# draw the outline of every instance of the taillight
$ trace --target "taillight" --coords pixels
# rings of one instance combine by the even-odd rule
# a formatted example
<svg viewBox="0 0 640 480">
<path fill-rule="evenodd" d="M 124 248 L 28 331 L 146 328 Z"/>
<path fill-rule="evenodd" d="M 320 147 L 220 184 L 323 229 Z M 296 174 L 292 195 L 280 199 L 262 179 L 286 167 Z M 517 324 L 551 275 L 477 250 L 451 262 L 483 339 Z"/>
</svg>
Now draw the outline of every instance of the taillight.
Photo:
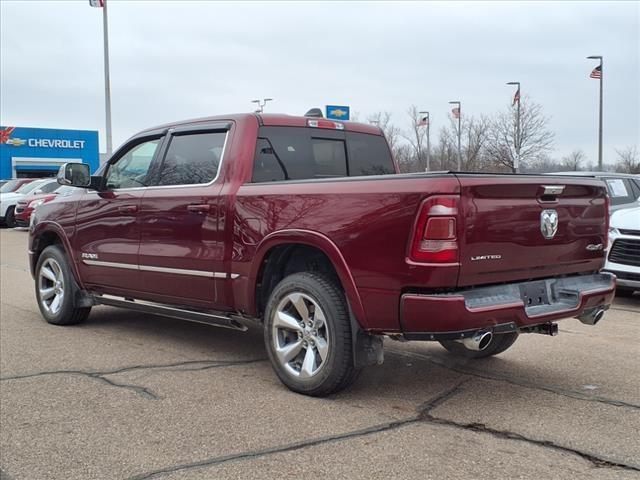
<svg viewBox="0 0 640 480">
<path fill-rule="evenodd" d="M 430 197 L 422 202 L 417 217 L 411 242 L 409 260 L 422 263 L 454 263 L 459 261 L 459 252 L 457 234 L 457 221 L 459 197 L 455 195 L 444 195 Z"/>
</svg>

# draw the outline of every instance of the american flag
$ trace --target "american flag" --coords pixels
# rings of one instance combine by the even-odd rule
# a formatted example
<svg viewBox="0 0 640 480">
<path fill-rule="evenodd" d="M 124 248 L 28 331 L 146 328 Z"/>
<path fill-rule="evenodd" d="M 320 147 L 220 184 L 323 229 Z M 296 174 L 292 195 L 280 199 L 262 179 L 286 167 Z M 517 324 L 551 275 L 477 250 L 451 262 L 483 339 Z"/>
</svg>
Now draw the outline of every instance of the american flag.
<svg viewBox="0 0 640 480">
<path fill-rule="evenodd" d="M 513 104 L 511 105 L 515 105 L 516 103 L 520 104 L 520 90 L 519 87 L 515 94 L 513 100 Z"/>
<path fill-rule="evenodd" d="M 0 130 L 0 143 L 5 144 L 9 140 L 11 135 L 15 129 L 15 127 L 7 127 L 3 130 Z"/>
<path fill-rule="evenodd" d="M 429 124 L 429 120 L 428 116 L 425 116 L 421 118 L 418 124 L 418 126 L 426 126 Z"/>
<path fill-rule="evenodd" d="M 103 7 L 104 5 L 104 0 L 89 0 L 90 6 L 93 7 Z"/>
<path fill-rule="evenodd" d="M 602 73 L 601 66 L 599 65 L 593 69 L 590 75 L 590 78 L 595 79 L 601 79 L 602 77 Z"/>
<path fill-rule="evenodd" d="M 457 119 L 460 118 L 460 108 L 458 107 L 456 107 L 452 109 L 452 113 L 453 117 Z"/>
</svg>

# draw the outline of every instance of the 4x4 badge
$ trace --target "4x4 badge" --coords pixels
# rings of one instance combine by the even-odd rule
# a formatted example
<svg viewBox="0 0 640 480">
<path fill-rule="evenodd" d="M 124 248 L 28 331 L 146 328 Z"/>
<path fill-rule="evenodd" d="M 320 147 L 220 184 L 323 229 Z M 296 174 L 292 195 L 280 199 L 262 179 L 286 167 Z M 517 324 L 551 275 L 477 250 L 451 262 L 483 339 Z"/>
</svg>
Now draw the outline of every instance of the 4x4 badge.
<svg viewBox="0 0 640 480">
<path fill-rule="evenodd" d="M 541 212 L 540 221 L 540 227 L 542 235 L 546 239 L 552 239 L 556 235 L 559 221 L 557 211 L 552 209 L 548 209 Z"/>
</svg>

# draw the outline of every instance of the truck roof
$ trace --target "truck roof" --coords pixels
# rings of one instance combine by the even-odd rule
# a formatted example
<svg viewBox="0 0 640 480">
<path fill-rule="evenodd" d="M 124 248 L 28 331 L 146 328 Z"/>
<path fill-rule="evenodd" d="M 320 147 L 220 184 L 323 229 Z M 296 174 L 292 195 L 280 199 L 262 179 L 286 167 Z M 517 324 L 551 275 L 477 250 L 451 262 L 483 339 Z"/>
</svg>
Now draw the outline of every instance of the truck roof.
<svg viewBox="0 0 640 480">
<path fill-rule="evenodd" d="M 250 119 L 256 119 L 261 125 L 268 126 L 306 127 L 309 120 L 316 120 L 332 122 L 335 121 L 317 117 L 294 116 L 292 115 L 271 113 L 267 114 L 261 113 L 238 113 L 232 114 L 196 118 L 168 123 L 145 129 L 141 133 L 148 132 L 180 126 L 198 124 L 209 123 L 223 121 L 244 122 Z M 378 135 L 383 135 L 382 131 L 378 126 L 362 123 L 346 121 L 336 121 L 334 122 L 344 125 L 344 130 L 349 131 Z"/>
</svg>

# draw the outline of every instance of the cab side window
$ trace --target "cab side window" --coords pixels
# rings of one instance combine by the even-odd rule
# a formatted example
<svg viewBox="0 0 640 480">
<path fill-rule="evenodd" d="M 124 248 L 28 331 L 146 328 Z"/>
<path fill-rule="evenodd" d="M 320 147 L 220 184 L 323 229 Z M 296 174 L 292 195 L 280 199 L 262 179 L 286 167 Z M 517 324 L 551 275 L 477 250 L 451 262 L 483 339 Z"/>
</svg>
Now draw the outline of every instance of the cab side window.
<svg viewBox="0 0 640 480">
<path fill-rule="evenodd" d="M 157 185 L 180 185 L 207 184 L 216 178 L 222 157 L 227 131 L 219 132 L 174 135 L 171 139 L 166 155 L 160 169 Z"/>
<path fill-rule="evenodd" d="M 128 151 L 113 164 L 109 168 L 106 175 L 106 188 L 111 189 L 135 188 L 148 186 L 148 178 L 152 162 L 162 139 L 155 139 L 138 144 Z"/>
</svg>

